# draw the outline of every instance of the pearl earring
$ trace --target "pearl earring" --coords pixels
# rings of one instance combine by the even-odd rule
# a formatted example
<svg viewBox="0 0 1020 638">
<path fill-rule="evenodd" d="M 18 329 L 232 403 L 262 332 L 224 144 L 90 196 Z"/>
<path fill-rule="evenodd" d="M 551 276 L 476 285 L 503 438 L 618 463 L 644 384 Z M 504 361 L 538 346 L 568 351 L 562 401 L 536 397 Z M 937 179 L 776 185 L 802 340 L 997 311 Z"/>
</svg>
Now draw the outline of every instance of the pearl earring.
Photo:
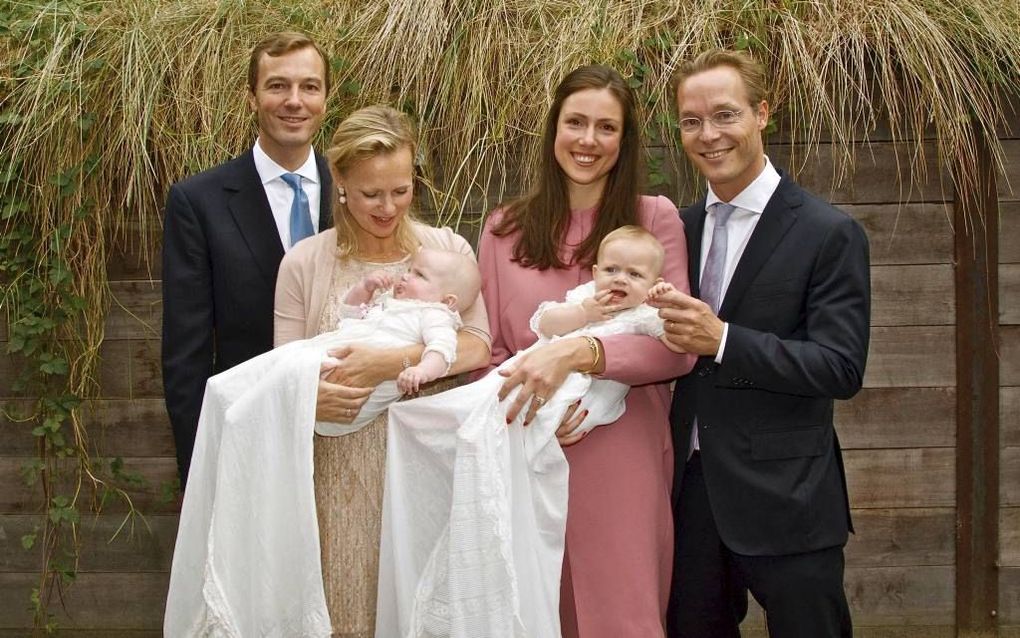
<svg viewBox="0 0 1020 638">
<path fill-rule="evenodd" d="M 338 186 L 339 202 L 341 204 L 347 204 L 346 192 L 343 186 Z"/>
</svg>

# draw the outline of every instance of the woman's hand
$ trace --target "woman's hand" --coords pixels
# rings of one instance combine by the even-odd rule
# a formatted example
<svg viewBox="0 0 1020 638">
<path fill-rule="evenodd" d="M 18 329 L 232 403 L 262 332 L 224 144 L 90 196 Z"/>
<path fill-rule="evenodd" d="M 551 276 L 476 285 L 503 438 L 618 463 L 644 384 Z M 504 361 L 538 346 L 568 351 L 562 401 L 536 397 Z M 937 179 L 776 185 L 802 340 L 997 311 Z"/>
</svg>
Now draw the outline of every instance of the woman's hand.
<svg viewBox="0 0 1020 638">
<path fill-rule="evenodd" d="M 332 383 L 351 387 L 373 389 L 383 381 L 394 379 L 402 368 L 399 357 L 399 351 L 395 355 L 392 350 L 363 346 L 355 344 L 341 347 L 328 351 L 328 355 L 340 361 L 325 378 Z"/>
<path fill-rule="evenodd" d="M 351 387 L 337 384 L 321 379 L 318 387 L 316 407 L 316 420 L 337 423 L 348 424 L 352 423 L 374 388 Z"/>
<path fill-rule="evenodd" d="M 558 441 L 562 447 L 568 447 L 580 441 L 587 435 L 588 431 L 578 432 L 579 428 L 588 414 L 588 410 L 579 410 L 580 402 L 580 398 L 568 407 L 564 414 L 563 418 L 555 433 Z"/>
<path fill-rule="evenodd" d="M 570 338 L 556 341 L 521 355 L 513 365 L 499 371 L 500 375 L 507 378 L 498 392 L 498 398 L 501 402 L 516 388 L 520 386 L 520 390 L 507 411 L 508 423 L 514 421 L 524 407 L 528 406 L 523 425 L 528 425 L 533 420 L 535 413 L 561 386 L 569 373 L 581 369 L 590 364 L 592 360 L 591 351 L 585 338 Z"/>
</svg>

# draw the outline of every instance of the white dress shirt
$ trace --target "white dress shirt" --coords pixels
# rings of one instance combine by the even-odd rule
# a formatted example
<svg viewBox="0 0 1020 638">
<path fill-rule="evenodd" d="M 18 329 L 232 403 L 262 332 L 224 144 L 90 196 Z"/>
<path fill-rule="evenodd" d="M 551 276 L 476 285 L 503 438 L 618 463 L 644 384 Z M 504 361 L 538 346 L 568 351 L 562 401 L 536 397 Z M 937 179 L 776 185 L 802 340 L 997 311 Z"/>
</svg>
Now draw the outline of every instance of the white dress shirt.
<svg viewBox="0 0 1020 638">
<path fill-rule="evenodd" d="M 774 193 L 780 181 L 780 176 L 766 156 L 766 166 L 755 180 L 729 202 L 725 202 L 735 207 L 727 223 L 727 251 L 720 294 L 720 306 L 725 295 L 737 265 L 756 226 L 766 205 Z M 715 214 L 711 205 L 721 201 L 709 184 L 706 202 L 707 216 L 704 224 L 699 272 L 703 274 L 711 245 L 715 227 Z M 728 334 L 728 323 L 724 323 L 723 333 L 715 361 L 721 364 Z"/>
<path fill-rule="evenodd" d="M 321 182 L 314 152 L 310 149 L 304 164 L 295 171 L 289 171 L 278 164 L 265 153 L 257 139 L 253 148 L 254 162 L 267 196 L 284 250 L 289 250 L 292 246 L 290 234 L 290 215 L 295 191 L 280 177 L 284 174 L 292 172 L 302 176 L 301 184 L 308 198 L 313 230 L 317 233 L 319 229 L 319 217 L 321 190 Z"/>
</svg>

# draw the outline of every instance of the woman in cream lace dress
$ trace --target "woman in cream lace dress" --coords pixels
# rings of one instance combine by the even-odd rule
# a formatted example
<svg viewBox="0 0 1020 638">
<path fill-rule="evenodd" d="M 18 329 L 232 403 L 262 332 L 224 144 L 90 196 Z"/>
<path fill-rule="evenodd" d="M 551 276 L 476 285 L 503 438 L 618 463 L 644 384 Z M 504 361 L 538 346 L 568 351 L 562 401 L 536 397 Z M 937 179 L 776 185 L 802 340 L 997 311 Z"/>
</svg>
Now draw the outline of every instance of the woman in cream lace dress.
<svg viewBox="0 0 1020 638">
<path fill-rule="evenodd" d="M 390 107 L 374 106 L 356 111 L 340 124 L 327 154 L 337 192 L 334 198 L 334 228 L 302 241 L 288 252 L 280 266 L 275 303 L 275 345 L 335 329 L 345 292 L 370 271 L 384 269 L 397 276 L 406 270 L 411 253 L 422 246 L 458 251 L 473 256 L 470 244 L 447 228 L 434 229 L 411 219 L 408 212 L 413 200 L 415 138 L 407 117 Z M 359 431 L 340 437 L 316 436 L 314 446 L 315 486 L 326 599 L 335 636 L 360 638 L 374 635 L 378 555 L 386 438 L 386 412 Z M 338 352 L 344 361 L 332 377 L 320 383 L 316 419 L 347 424 L 353 420 L 371 389 L 383 380 L 395 379 L 402 369 L 419 361 L 423 348 L 419 346 L 383 350 L 354 346 Z M 481 298 L 463 313 L 464 327 L 458 336 L 458 351 L 451 375 L 481 367 L 489 361 L 488 319 Z"/>
</svg>

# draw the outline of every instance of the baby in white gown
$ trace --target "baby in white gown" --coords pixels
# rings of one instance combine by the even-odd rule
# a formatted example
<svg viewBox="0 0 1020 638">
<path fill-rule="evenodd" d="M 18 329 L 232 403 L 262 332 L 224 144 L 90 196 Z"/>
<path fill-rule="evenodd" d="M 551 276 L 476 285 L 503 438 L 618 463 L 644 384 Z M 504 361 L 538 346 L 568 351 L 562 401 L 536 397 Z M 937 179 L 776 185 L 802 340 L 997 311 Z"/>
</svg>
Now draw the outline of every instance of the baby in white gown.
<svg viewBox="0 0 1020 638">
<path fill-rule="evenodd" d="M 317 422 L 315 428 L 317 435 L 340 436 L 360 429 L 402 395 L 416 393 L 421 385 L 445 375 L 455 360 L 458 330 L 462 325 L 459 312 L 476 300 L 480 286 L 480 276 L 475 262 L 460 253 L 422 248 L 413 256 L 408 272 L 396 281 L 385 271 L 372 272 L 348 291 L 341 310 L 342 318 L 336 330 L 319 336 L 314 340 L 330 342 L 330 348 L 351 343 L 390 348 L 422 343 L 426 346 L 419 364 L 405 367 L 396 380 L 384 381 L 376 387 L 351 424 Z M 340 362 L 327 356 L 320 367 L 320 375 L 325 376 Z M 380 289 L 386 291 L 373 299 Z"/>
<path fill-rule="evenodd" d="M 501 403 L 497 396 L 504 379 L 497 370 L 513 364 L 519 353 L 478 381 L 440 394 L 397 403 L 390 407 L 377 614 L 376 636 L 555 637 L 560 635 L 558 605 L 567 501 L 567 463 L 554 434 L 569 406 L 578 399 L 588 414 L 579 430 L 615 422 L 623 412 L 628 385 L 572 372 L 559 390 L 545 401 L 528 427 L 523 427 L 524 411 L 508 426 L 505 412 L 517 390 Z M 660 338 L 664 329 L 655 309 L 644 303 L 650 288 L 660 281 L 663 247 L 646 229 L 629 225 L 608 234 L 600 245 L 592 281 L 569 291 L 564 302 L 543 302 L 532 318 L 531 327 L 540 337 L 534 348 L 553 339 L 616 334 L 645 334 Z"/>
</svg>

